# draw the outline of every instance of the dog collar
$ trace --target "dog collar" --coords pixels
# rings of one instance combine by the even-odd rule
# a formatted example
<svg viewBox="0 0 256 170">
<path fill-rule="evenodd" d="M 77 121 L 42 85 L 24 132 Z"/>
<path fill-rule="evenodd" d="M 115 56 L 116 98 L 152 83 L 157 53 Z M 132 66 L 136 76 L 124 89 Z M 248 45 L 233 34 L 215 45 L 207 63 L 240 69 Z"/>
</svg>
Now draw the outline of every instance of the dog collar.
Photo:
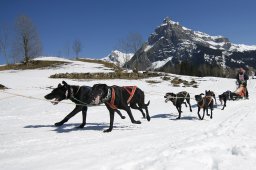
<svg viewBox="0 0 256 170">
<path fill-rule="evenodd" d="M 69 90 L 67 89 L 65 93 L 66 99 L 70 98 L 74 96 L 73 93 L 73 89 L 74 88 L 70 87 L 70 93 L 69 95 Z M 69 97 L 68 98 L 68 96 L 69 96 Z"/>
<path fill-rule="evenodd" d="M 108 88 L 107 96 L 106 97 L 102 99 L 103 104 L 104 103 L 110 99 L 111 97 L 111 88 Z"/>
</svg>

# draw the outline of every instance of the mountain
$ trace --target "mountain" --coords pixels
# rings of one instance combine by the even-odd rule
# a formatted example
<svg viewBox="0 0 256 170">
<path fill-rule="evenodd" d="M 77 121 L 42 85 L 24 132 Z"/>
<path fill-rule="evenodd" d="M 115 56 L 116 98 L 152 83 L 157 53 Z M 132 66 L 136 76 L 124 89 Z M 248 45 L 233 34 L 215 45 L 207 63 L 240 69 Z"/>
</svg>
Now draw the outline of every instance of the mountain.
<svg viewBox="0 0 256 170">
<path fill-rule="evenodd" d="M 133 68 L 138 64 L 138 70 L 145 70 L 149 69 L 153 70 L 157 70 L 182 74 L 190 74 L 196 75 L 205 74 L 205 72 L 210 71 L 208 74 L 211 75 L 213 70 L 219 74 L 224 75 L 230 70 L 240 67 L 256 67 L 256 46 L 250 46 L 231 43 L 228 38 L 221 36 L 211 36 L 205 33 L 189 29 L 181 25 L 177 22 L 172 21 L 170 18 L 165 18 L 162 24 L 156 28 L 154 33 L 149 36 L 147 43 L 138 50 L 130 61 L 127 63 L 128 67 Z M 205 68 L 211 68 L 210 70 Z"/>
<path fill-rule="evenodd" d="M 132 53 L 123 53 L 117 50 L 115 50 L 111 52 L 112 53 L 108 55 L 108 56 L 101 59 L 102 60 L 109 62 L 111 62 L 117 65 L 117 66 L 121 66 L 121 67 L 127 62 L 131 59 L 134 54 Z"/>
</svg>

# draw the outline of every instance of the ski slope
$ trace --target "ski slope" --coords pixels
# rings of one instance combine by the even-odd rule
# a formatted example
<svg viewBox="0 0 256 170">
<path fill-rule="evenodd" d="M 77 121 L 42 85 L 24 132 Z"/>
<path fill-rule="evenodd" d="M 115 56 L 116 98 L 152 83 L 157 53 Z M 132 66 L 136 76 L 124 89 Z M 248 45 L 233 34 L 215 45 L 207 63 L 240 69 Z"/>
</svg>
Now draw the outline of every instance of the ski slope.
<svg viewBox="0 0 256 170">
<path fill-rule="evenodd" d="M 115 116 L 114 127 L 112 133 L 102 133 L 109 125 L 109 115 L 105 106 L 89 107 L 87 117 L 87 125 L 82 130 L 74 127 L 80 125 L 82 117 L 80 112 L 68 122 L 61 127 L 55 127 L 54 123 L 60 121 L 74 108 L 74 104 L 63 102 L 55 105 L 43 100 L 44 96 L 52 90 L 48 87 L 55 87 L 64 79 L 53 79 L 47 78 L 52 74 L 64 72 L 102 72 L 111 71 L 98 64 L 71 61 L 66 65 L 52 69 L 25 70 L 21 71 L 14 70 L 0 71 L 0 83 L 10 88 L 6 92 L 43 99 L 37 100 L 0 92 L 0 167 L 4 170 L 26 170 L 30 169 L 37 170 L 63 170 L 67 169 L 108 170 L 181 170 L 185 169 L 196 170 L 202 169 L 207 170 L 254 170 L 256 165 L 256 116 L 255 112 L 256 108 L 255 102 L 256 80 L 248 80 L 250 100 L 228 101 L 224 112 L 219 105 L 213 112 L 213 120 L 206 116 L 204 120 L 198 120 L 195 100 L 191 100 L 193 113 L 189 112 L 189 108 L 183 107 L 183 112 L 180 120 L 176 120 L 178 113 L 175 107 L 170 103 L 164 103 L 164 96 L 167 91 L 176 93 L 184 90 L 190 93 L 192 97 L 207 90 L 212 90 L 218 95 L 227 90 L 236 90 L 235 79 L 208 77 L 203 78 L 175 75 L 190 81 L 194 79 L 198 82 L 199 88 L 185 87 L 172 87 L 169 81 L 164 81 L 158 77 L 149 79 L 162 82 L 157 84 L 150 84 L 143 80 L 64 80 L 69 84 L 91 86 L 96 83 L 105 83 L 109 85 L 136 85 L 145 91 L 146 101 L 150 100 L 149 111 L 151 118 L 150 122 L 142 118 L 140 111 L 132 110 L 135 120 L 141 120 L 142 124 L 132 124 L 124 111 L 121 112 L 127 117 L 123 120 L 117 115 Z"/>
</svg>

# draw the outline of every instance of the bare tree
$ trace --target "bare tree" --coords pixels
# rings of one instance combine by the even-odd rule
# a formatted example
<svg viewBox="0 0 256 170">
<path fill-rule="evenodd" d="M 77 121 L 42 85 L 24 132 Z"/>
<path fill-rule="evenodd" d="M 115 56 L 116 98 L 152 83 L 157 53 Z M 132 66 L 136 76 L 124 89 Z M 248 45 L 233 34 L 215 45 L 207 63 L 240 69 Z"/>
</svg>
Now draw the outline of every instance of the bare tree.
<svg viewBox="0 0 256 170">
<path fill-rule="evenodd" d="M 135 53 L 144 43 L 143 36 L 142 38 L 141 34 L 137 33 L 129 33 L 126 38 L 125 38 L 120 41 L 120 49 L 123 50 L 128 53 Z"/>
<path fill-rule="evenodd" d="M 78 56 L 81 51 L 81 42 L 79 40 L 75 40 L 73 43 L 73 46 L 72 46 L 74 53 L 75 51 L 76 58 L 78 58 Z"/>
<path fill-rule="evenodd" d="M 143 36 L 142 38 L 141 34 L 137 33 L 129 33 L 126 38 L 120 40 L 120 48 L 119 46 L 120 51 L 122 51 L 126 53 L 133 53 L 135 54 L 141 47 L 144 43 Z M 129 60 L 128 55 L 126 55 L 125 60 L 125 62 L 128 62 Z M 138 66 L 138 65 L 137 63 L 136 70 Z M 135 60 L 138 62 L 138 59 Z"/>
<path fill-rule="evenodd" d="M 16 39 L 13 46 L 14 49 L 13 54 L 15 58 L 21 58 L 21 56 L 24 63 L 28 63 L 31 59 L 36 57 L 40 55 L 42 51 L 42 48 L 39 35 L 37 32 L 36 28 L 30 19 L 26 16 L 22 16 L 18 17 L 15 24 L 16 28 Z"/>
<path fill-rule="evenodd" d="M 9 65 L 8 47 L 9 43 L 9 35 L 8 26 L 5 24 L 3 24 L 0 31 L 0 54 L 2 54 L 5 59 L 7 65 L 8 63 Z"/>
</svg>

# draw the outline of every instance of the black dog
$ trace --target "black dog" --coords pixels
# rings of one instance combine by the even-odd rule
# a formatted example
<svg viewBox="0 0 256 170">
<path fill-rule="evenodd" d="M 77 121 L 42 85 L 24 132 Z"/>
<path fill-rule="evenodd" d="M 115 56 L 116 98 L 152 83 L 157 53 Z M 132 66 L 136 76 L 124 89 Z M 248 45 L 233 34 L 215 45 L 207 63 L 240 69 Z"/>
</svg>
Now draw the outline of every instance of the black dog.
<svg viewBox="0 0 256 170">
<path fill-rule="evenodd" d="M 48 100 L 52 100 L 54 101 L 50 101 L 54 104 L 58 104 L 60 101 L 68 99 L 75 103 L 77 105 L 76 106 L 73 111 L 66 116 L 62 121 L 55 123 L 55 126 L 60 126 L 62 125 L 79 112 L 82 111 L 82 115 L 83 119 L 82 124 L 77 128 L 82 128 L 86 125 L 87 108 L 89 96 L 92 88 L 87 86 L 74 86 L 69 85 L 64 81 L 63 80 L 63 85 L 59 84 L 57 88 L 53 89 L 51 93 L 48 94 L 44 97 Z M 119 110 L 115 110 L 120 116 L 123 120 L 125 118 L 121 113 Z"/>
<path fill-rule="evenodd" d="M 148 121 L 150 121 L 150 117 L 148 112 L 148 108 L 149 102 L 146 104 L 144 104 L 144 100 L 145 96 L 143 91 L 135 86 L 128 86 L 124 87 L 116 86 L 108 86 L 105 84 L 97 84 L 92 87 L 92 91 L 91 95 L 90 100 L 92 104 L 96 104 L 105 103 L 106 106 L 109 111 L 110 115 L 110 125 L 109 129 L 108 129 L 103 132 L 108 132 L 112 131 L 113 127 L 114 117 L 114 110 L 117 109 L 121 109 L 125 110 L 128 114 L 132 123 L 138 124 L 142 123 L 139 121 L 135 121 L 130 108 L 140 110 L 145 119 L 145 115 L 142 109 L 146 109 L 146 117 Z M 131 104 L 129 108 L 128 104 Z"/>
<path fill-rule="evenodd" d="M 177 109 L 179 113 L 179 117 L 176 119 L 180 119 L 181 117 L 181 112 L 182 112 L 181 110 L 182 104 L 186 104 L 185 105 L 187 108 L 187 104 L 186 103 L 187 102 L 190 108 L 190 112 L 192 112 L 192 109 L 190 103 L 190 96 L 188 92 L 184 91 L 178 93 L 177 94 L 171 93 L 165 93 L 167 94 L 163 97 L 166 98 L 165 102 L 171 101 L 172 102 L 174 106 L 176 106 Z M 185 99 L 187 101 L 185 102 L 184 101 Z"/>
<path fill-rule="evenodd" d="M 212 96 L 205 96 L 203 97 L 204 94 L 203 93 L 199 95 L 195 95 L 195 100 L 197 101 L 198 109 L 198 113 L 199 119 L 203 120 L 205 113 L 205 109 L 207 112 L 207 116 L 209 116 L 208 112 L 208 108 L 212 109 L 211 110 L 211 113 L 210 118 L 212 119 L 213 102 L 213 100 Z M 203 115 L 202 117 L 199 113 L 201 108 L 203 108 Z"/>
<path fill-rule="evenodd" d="M 224 101 L 224 104 L 222 109 L 220 110 L 225 110 L 223 109 L 227 106 L 226 105 L 227 100 L 233 100 L 233 101 L 238 99 L 241 98 L 242 98 L 242 97 L 235 93 L 228 90 L 229 91 L 224 92 L 223 94 L 219 95 L 219 99 L 222 105 L 222 101 Z"/>
</svg>

